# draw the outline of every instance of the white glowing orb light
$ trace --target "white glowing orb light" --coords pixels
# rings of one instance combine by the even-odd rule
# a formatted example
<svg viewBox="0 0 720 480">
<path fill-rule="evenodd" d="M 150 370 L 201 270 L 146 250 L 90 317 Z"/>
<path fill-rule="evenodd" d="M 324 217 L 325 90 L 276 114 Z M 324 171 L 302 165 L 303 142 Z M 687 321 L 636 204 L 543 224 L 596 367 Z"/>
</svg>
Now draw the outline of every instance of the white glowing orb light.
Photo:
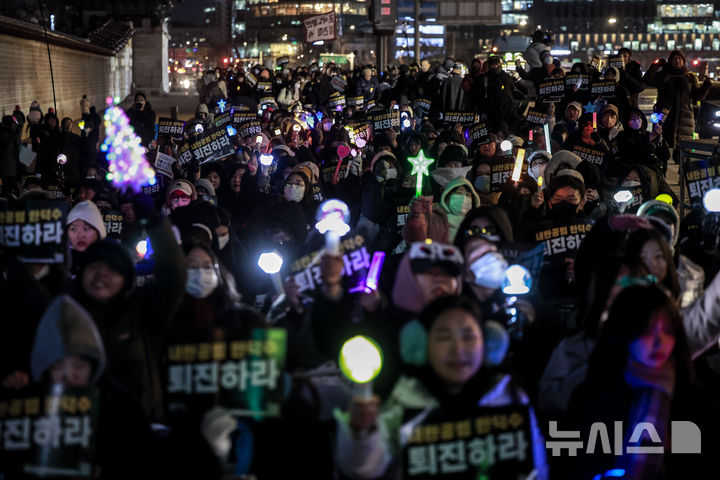
<svg viewBox="0 0 720 480">
<path fill-rule="evenodd" d="M 145 257 L 145 256 L 147 252 L 147 241 L 145 240 L 141 240 L 136 246 L 136 251 L 139 257 Z"/>
<path fill-rule="evenodd" d="M 259 159 L 262 166 L 268 167 L 272 165 L 274 157 L 270 154 L 261 154 Z"/>
<path fill-rule="evenodd" d="M 256 144 L 261 144 L 263 141 L 263 137 L 261 135 L 257 135 L 255 140 Z"/>
<path fill-rule="evenodd" d="M 705 209 L 709 212 L 716 213 L 720 212 L 720 189 L 716 188 L 712 188 L 706 192 L 703 198 L 703 202 Z"/>
<path fill-rule="evenodd" d="M 508 267 L 505 272 L 505 277 L 502 284 L 503 293 L 510 295 L 523 295 L 529 293 L 532 283 L 532 278 L 528 269 L 523 266 L 518 264 L 515 264 Z"/>
<path fill-rule="evenodd" d="M 84 129 L 85 127 L 85 123 L 84 121 L 80 121 L 78 122 L 78 126 L 80 129 Z"/>
<path fill-rule="evenodd" d="M 227 125 L 226 129 L 229 136 L 233 136 L 237 134 L 237 130 L 231 125 Z"/>
<path fill-rule="evenodd" d="M 340 238 L 349 232 L 350 226 L 346 223 L 349 221 L 350 213 L 348 206 L 343 202 L 337 199 L 330 199 L 321 204 L 316 215 L 317 222 L 315 226 L 320 233 L 325 235 L 326 245 L 327 252 L 335 255 L 339 254 L 339 244 Z"/>
<path fill-rule="evenodd" d="M 279 273 L 282 267 L 283 261 L 282 257 L 275 251 L 262 253 L 258 258 L 258 265 L 263 271 L 271 276 L 274 285 L 278 294 L 284 294 L 284 288 L 282 283 L 282 279 Z"/>
<path fill-rule="evenodd" d="M 381 351 L 378 345 L 373 341 L 366 337 L 358 335 L 346 341 L 342 346 L 339 357 L 339 365 L 342 372 L 347 378 L 356 383 L 361 384 L 365 384 L 370 382 L 378 376 L 381 371 L 383 360 Z"/>
<path fill-rule="evenodd" d="M 196 124 L 194 128 L 194 131 L 199 134 L 204 132 L 204 127 L 200 124 Z"/>
<path fill-rule="evenodd" d="M 293 131 L 298 132 L 300 132 L 302 128 L 299 124 L 294 124 L 292 128 L 293 128 Z"/>
<path fill-rule="evenodd" d="M 511 151 L 513 147 L 513 145 L 511 141 L 507 140 L 503 140 L 500 145 L 501 150 L 504 151 Z"/>
<path fill-rule="evenodd" d="M 282 269 L 283 259 L 276 251 L 262 253 L 259 257 L 258 264 L 263 271 L 268 274 L 276 274 Z"/>
<path fill-rule="evenodd" d="M 621 190 L 616 193 L 615 193 L 613 198 L 617 203 L 622 204 L 627 203 L 633 200 L 633 196 L 631 192 L 628 190 Z"/>
<path fill-rule="evenodd" d="M 67 162 L 67 156 L 64 154 L 59 154 L 56 159 L 58 164 L 63 165 L 65 165 Z"/>
<path fill-rule="evenodd" d="M 408 128 L 411 126 L 411 121 L 407 118 L 403 120 L 403 125 L 402 123 L 403 128 L 407 129 Z"/>
<path fill-rule="evenodd" d="M 359 148 L 364 148 L 364 147 L 366 144 L 366 140 L 360 137 L 356 137 L 355 140 L 355 145 Z"/>
</svg>

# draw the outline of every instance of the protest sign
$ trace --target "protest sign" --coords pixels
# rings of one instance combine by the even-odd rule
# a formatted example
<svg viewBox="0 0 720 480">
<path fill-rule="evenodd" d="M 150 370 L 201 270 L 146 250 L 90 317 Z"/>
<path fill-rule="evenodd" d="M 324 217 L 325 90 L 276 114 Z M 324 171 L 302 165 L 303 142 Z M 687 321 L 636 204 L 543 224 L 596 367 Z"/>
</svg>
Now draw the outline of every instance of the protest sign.
<svg viewBox="0 0 720 480">
<path fill-rule="evenodd" d="M 167 352 L 168 364 L 167 396 L 170 409 L 183 405 L 215 405 L 230 409 L 234 416 L 279 416 L 283 398 L 284 384 L 281 375 L 285 367 L 287 338 L 287 330 L 280 328 L 255 328 L 245 337 L 236 336 L 234 332 L 216 329 L 213 338 L 208 337 L 206 341 L 194 339 L 188 342 L 175 338 L 169 339 Z"/>
<path fill-rule="evenodd" d="M 468 129 L 466 138 L 466 142 L 467 146 L 476 146 L 484 144 L 489 142 L 489 131 L 485 122 L 480 122 L 473 125 Z"/>
<path fill-rule="evenodd" d="M 610 67 L 614 67 L 621 71 L 624 69 L 625 65 L 623 58 L 621 55 L 610 55 L 608 58 L 607 62 L 607 66 Z"/>
<path fill-rule="evenodd" d="M 123 223 L 124 217 L 121 211 L 114 210 L 106 210 L 102 212 L 103 217 L 103 221 L 105 226 L 108 237 L 114 239 L 121 239 L 123 230 Z"/>
<path fill-rule="evenodd" d="M 237 124 L 241 124 L 250 121 L 257 120 L 258 116 L 256 111 L 232 110 L 232 123 Z"/>
<path fill-rule="evenodd" d="M 185 122 L 180 120 L 174 120 L 170 118 L 164 118 L 160 117 L 158 121 L 158 135 L 164 135 L 169 136 L 176 140 L 182 140 L 185 126 Z"/>
<path fill-rule="evenodd" d="M 605 161 L 605 153 L 603 150 L 586 147 L 582 145 L 573 145 L 570 149 L 571 152 L 576 154 L 582 159 L 594 164 L 599 168 L 603 168 Z"/>
<path fill-rule="evenodd" d="M 565 258 L 574 258 L 579 248 L 582 241 L 592 228 L 592 223 L 588 220 L 578 220 L 573 223 L 561 226 L 548 226 L 539 230 L 535 234 L 535 238 L 537 242 L 541 242 L 545 247 L 545 263 L 562 263 Z"/>
<path fill-rule="evenodd" d="M 4 473 L 9 474 L 7 478 L 48 477 L 90 478 L 93 474 L 93 460 L 97 440 L 99 391 L 93 388 L 68 387 L 56 384 L 49 392 L 43 387 L 32 387 L 20 390 L 6 390 L 0 402 L 0 464 Z"/>
<path fill-rule="evenodd" d="M 25 263 L 63 263 L 65 259 L 65 238 L 64 231 L 68 208 L 66 201 L 38 200 L 40 201 L 29 201 L 15 207 L 4 206 L 4 210 L 0 211 L 0 244 L 7 253 L 11 253 Z"/>
<path fill-rule="evenodd" d="M 346 277 L 354 277 L 365 272 L 370 264 L 370 255 L 368 252 L 365 240 L 362 235 L 351 233 L 343 237 L 340 242 L 340 253 L 342 256 L 344 266 L 342 275 Z M 311 252 L 293 261 L 290 265 L 290 274 L 299 288 L 299 292 L 314 291 L 322 284 L 319 261 L 324 249 L 320 249 Z"/>
<path fill-rule="evenodd" d="M 565 79 L 560 78 L 558 79 L 550 79 L 544 80 L 538 84 L 538 98 L 542 100 L 544 103 L 559 102 L 563 98 L 565 91 Z"/>
<path fill-rule="evenodd" d="M 303 20 L 303 24 L 305 29 L 305 42 L 312 43 L 319 41 L 328 41 L 335 40 L 336 36 L 336 16 L 334 11 L 326 14 L 317 15 L 309 17 Z"/>
<path fill-rule="evenodd" d="M 172 166 L 176 161 L 176 159 L 169 155 L 158 152 L 156 156 L 155 163 L 155 167 L 157 172 L 173 180 L 174 176 Z"/>
<path fill-rule="evenodd" d="M 506 183 L 511 178 L 515 164 L 515 160 L 512 156 L 504 155 L 492 163 L 491 168 L 491 188 L 493 191 L 497 191 L 501 185 Z M 522 174 L 527 174 L 527 162 L 523 162 L 522 169 Z"/>
<path fill-rule="evenodd" d="M 255 120 L 245 122 L 237 127 L 237 133 L 240 137 L 244 139 L 261 133 L 262 129 L 260 122 Z"/>
<path fill-rule="evenodd" d="M 329 105 L 332 109 L 336 109 L 338 107 L 344 107 L 346 104 L 346 99 L 345 95 L 344 95 L 339 92 L 334 92 L 329 98 Z"/>
<path fill-rule="evenodd" d="M 585 74 L 570 73 L 564 77 L 566 89 L 572 90 L 575 86 L 580 90 L 589 90 L 589 75 Z"/>
<path fill-rule="evenodd" d="M 412 105 L 413 111 L 416 118 L 421 118 L 424 116 L 428 115 L 432 104 L 431 100 L 424 98 L 419 98 L 414 100 Z"/>
<path fill-rule="evenodd" d="M 445 112 L 443 115 L 443 122 L 453 125 L 458 123 L 464 126 L 468 126 L 473 124 L 479 122 L 479 115 L 475 113 L 471 112 Z"/>
<path fill-rule="evenodd" d="M 426 479 L 445 477 L 469 479 L 488 478 L 524 478 L 533 471 L 533 440 L 528 406 L 512 405 L 504 407 L 476 407 L 472 409 L 460 409 L 438 408 L 429 412 L 419 424 L 414 426 L 403 448 L 402 461 L 403 478 Z"/>
<path fill-rule="evenodd" d="M 704 209 L 703 201 L 705 193 L 709 190 L 715 188 L 720 188 L 720 169 L 717 165 L 713 165 L 712 162 L 704 160 L 685 161 L 683 168 L 683 174 L 686 184 L 691 206 L 694 209 Z"/>
<path fill-rule="evenodd" d="M 384 111 L 372 114 L 370 117 L 370 121 L 373 128 L 373 134 L 376 135 L 380 133 L 384 130 L 400 126 L 400 114 L 399 110 L 393 110 L 391 111 Z"/>
<path fill-rule="evenodd" d="M 347 98 L 347 105 L 349 106 L 362 107 L 364 104 L 364 96 L 354 96 L 356 97 L 351 97 Z"/>
<path fill-rule="evenodd" d="M 340 76 L 338 75 L 334 75 L 331 79 L 331 84 L 336 91 L 340 92 L 344 92 L 345 89 L 347 85 L 347 81 Z"/>
<path fill-rule="evenodd" d="M 526 122 L 532 125 L 544 125 L 547 121 L 549 117 L 549 114 L 535 110 L 531 108 L 527 112 L 525 118 Z"/>
<path fill-rule="evenodd" d="M 236 153 L 225 128 L 207 130 L 197 136 L 188 142 L 194 158 L 202 164 L 212 161 L 215 161 Z"/>
<path fill-rule="evenodd" d="M 614 80 L 602 80 L 602 81 L 591 82 L 590 92 L 592 97 L 599 97 L 609 99 L 611 99 L 615 97 L 616 84 Z"/>
<path fill-rule="evenodd" d="M 213 125 L 217 128 L 223 128 L 227 125 L 231 123 L 232 119 L 231 113 L 230 111 L 226 111 L 220 114 L 216 114 L 213 120 Z"/>
</svg>

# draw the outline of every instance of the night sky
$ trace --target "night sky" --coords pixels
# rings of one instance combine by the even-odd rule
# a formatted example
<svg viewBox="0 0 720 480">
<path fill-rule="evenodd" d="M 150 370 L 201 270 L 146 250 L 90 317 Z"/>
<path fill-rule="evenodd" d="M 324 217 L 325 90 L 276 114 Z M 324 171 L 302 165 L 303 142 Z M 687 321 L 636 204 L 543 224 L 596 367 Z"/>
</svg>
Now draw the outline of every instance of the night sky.
<svg viewBox="0 0 720 480">
<path fill-rule="evenodd" d="M 184 24 L 194 24 L 201 25 L 203 20 L 203 10 L 206 5 L 214 3 L 212 0 L 185 0 L 173 9 L 171 16 L 171 22 L 176 22 Z"/>
</svg>

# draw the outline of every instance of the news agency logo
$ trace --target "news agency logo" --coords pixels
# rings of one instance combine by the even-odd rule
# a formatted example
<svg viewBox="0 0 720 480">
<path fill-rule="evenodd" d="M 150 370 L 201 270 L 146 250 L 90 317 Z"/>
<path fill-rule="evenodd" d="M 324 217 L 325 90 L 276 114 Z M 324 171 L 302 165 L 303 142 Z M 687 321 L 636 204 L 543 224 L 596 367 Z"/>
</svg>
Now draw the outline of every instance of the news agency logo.
<svg viewBox="0 0 720 480">
<path fill-rule="evenodd" d="M 649 422 L 639 422 L 635 426 L 627 444 L 623 450 L 623 443 L 625 436 L 622 421 L 615 421 L 613 427 L 613 443 L 612 447 L 607 426 L 601 422 L 595 422 L 591 426 L 584 454 L 595 454 L 597 448 L 602 450 L 596 453 L 620 455 L 627 454 L 665 454 L 665 448 L 655 426 Z M 671 444 L 669 453 L 678 454 L 701 454 L 701 433 L 699 428 L 695 423 L 688 421 L 672 421 L 670 428 Z M 566 449 L 568 456 L 577 456 L 579 450 L 584 449 L 580 431 L 558 431 L 557 421 L 549 421 L 549 435 L 552 440 L 546 441 L 545 446 L 550 449 L 554 457 L 561 456 Z M 639 445 L 642 438 L 649 439 L 653 445 Z"/>
</svg>

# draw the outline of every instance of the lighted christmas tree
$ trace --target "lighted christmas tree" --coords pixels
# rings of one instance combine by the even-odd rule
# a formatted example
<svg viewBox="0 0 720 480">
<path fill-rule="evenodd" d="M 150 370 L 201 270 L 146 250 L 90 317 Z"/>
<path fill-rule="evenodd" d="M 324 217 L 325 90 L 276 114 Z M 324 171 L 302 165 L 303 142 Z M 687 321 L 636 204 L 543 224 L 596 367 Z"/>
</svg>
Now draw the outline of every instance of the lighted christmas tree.
<svg viewBox="0 0 720 480">
<path fill-rule="evenodd" d="M 156 184 L 155 172 L 145 158 L 145 148 L 140 144 L 141 140 L 129 123 L 129 120 L 124 111 L 113 104 L 113 98 L 108 98 L 107 102 L 109 106 L 104 115 L 104 121 L 106 137 L 101 147 L 102 152 L 107 152 L 107 157 L 109 164 L 109 172 L 107 177 L 115 185 L 122 190 L 132 189 L 134 191 L 140 191 L 143 185 L 152 185 Z"/>
</svg>

